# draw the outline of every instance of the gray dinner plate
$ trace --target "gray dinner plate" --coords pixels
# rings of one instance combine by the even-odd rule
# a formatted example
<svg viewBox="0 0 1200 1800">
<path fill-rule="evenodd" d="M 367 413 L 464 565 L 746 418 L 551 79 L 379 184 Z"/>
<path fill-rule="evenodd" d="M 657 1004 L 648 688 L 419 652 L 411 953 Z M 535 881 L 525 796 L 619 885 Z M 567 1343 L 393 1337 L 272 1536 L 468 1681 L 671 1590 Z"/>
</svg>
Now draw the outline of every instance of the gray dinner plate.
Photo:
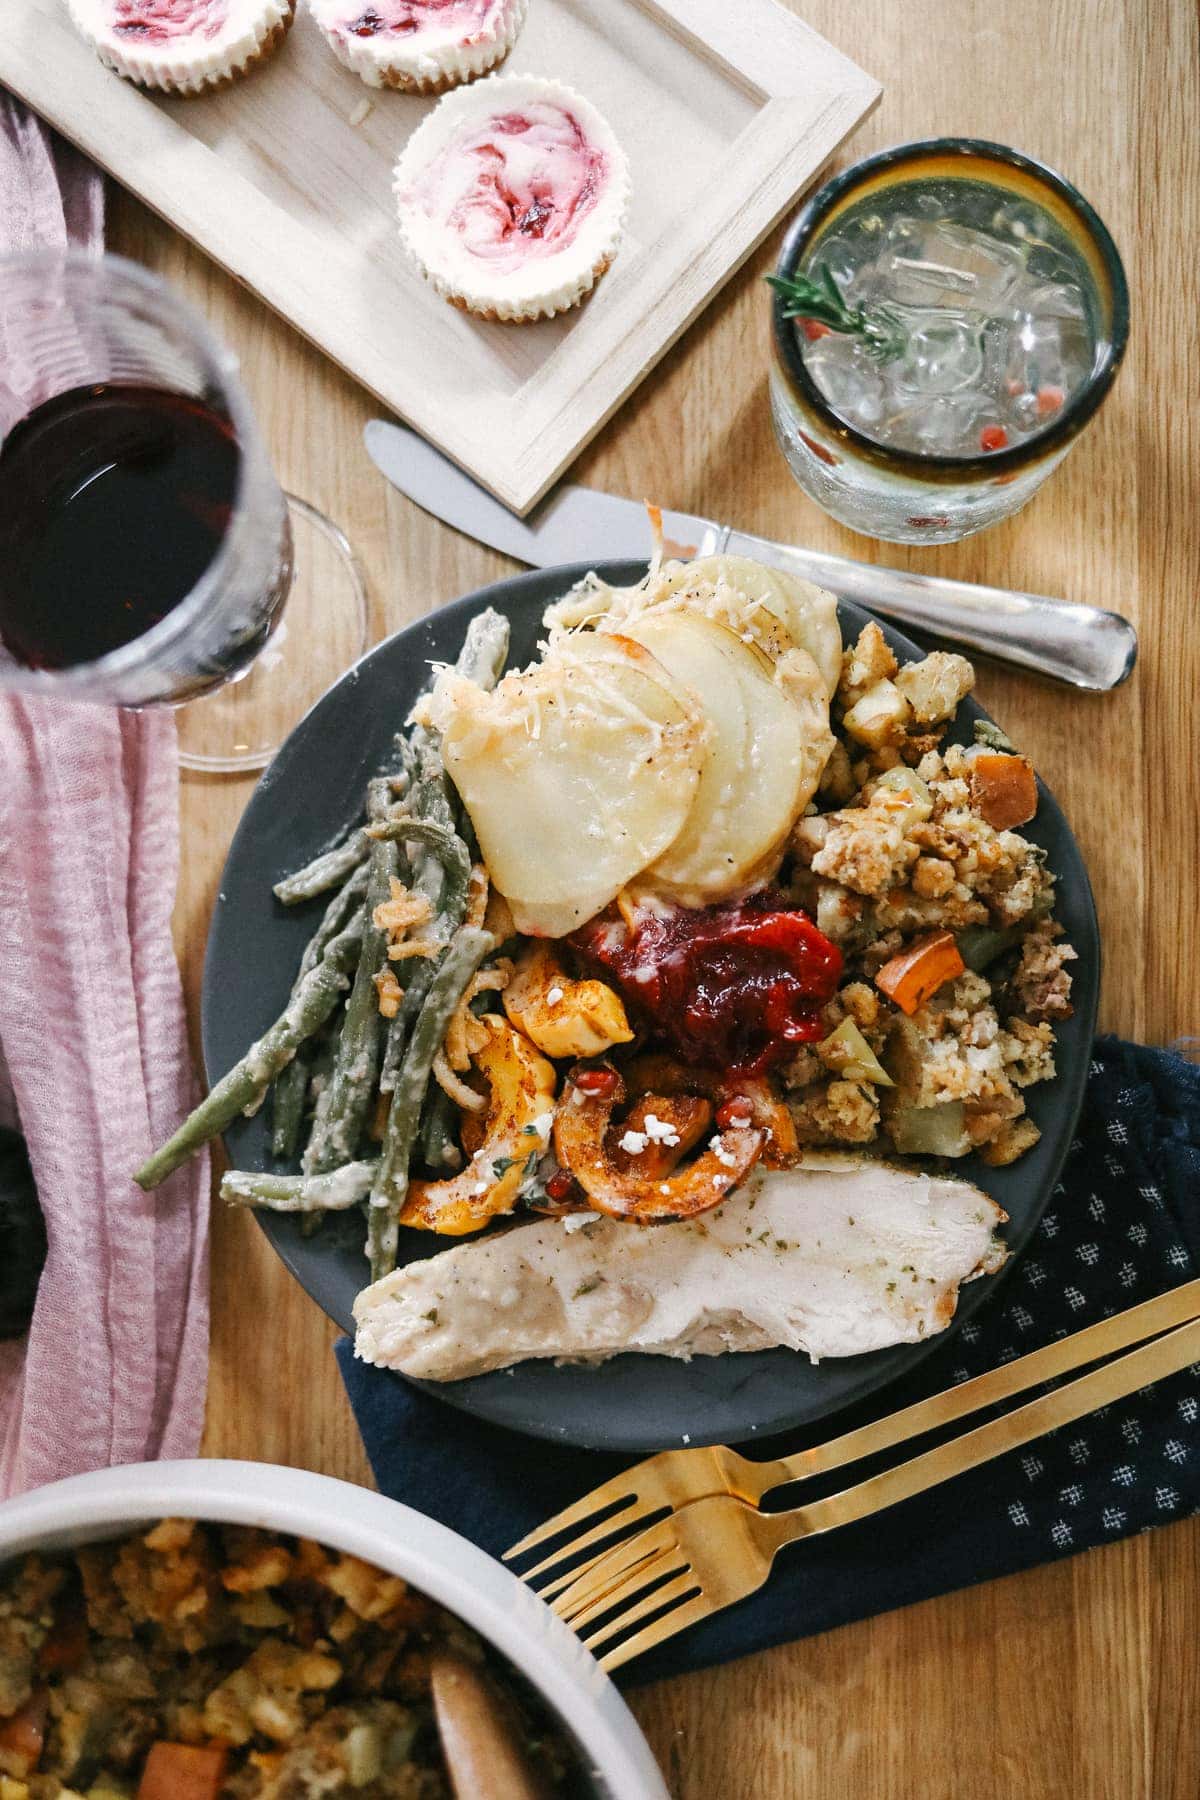
<svg viewBox="0 0 1200 1800">
<path fill-rule="evenodd" d="M 586 572 L 582 565 L 518 575 L 449 604 L 381 644 L 345 675 L 311 710 L 284 745 L 256 789 L 233 841 L 220 884 L 207 950 L 202 1003 L 203 1050 L 209 1081 L 219 1078 L 281 1011 L 322 902 L 285 910 L 272 896 L 272 884 L 328 844 L 360 810 L 367 778 L 381 765 L 435 661 L 454 661 L 470 617 L 493 605 L 512 621 L 511 662 L 527 662 L 535 652 L 544 607 Z M 688 1363 L 660 1357 L 626 1355 L 594 1368 L 533 1361 L 461 1382 L 423 1385 L 446 1402 L 500 1425 L 561 1442 L 646 1453 L 672 1445 L 744 1442 L 815 1422 L 880 1389 L 912 1368 L 947 1336 L 817 1365 L 787 1350 L 700 1357 Z M 1100 947 L 1093 899 L 1083 860 L 1061 810 L 1043 786 L 1039 813 L 1025 833 L 1044 848 L 1059 880 L 1058 915 L 1076 949 L 1074 1016 L 1058 1028 L 1057 1079 L 1028 1091 L 1028 1110 L 1043 1134 L 1037 1146 L 1012 1167 L 992 1170 L 973 1157 L 955 1165 L 1008 1212 L 1007 1243 L 1016 1257 L 1029 1242 L 1061 1170 L 1081 1106 L 1094 1027 L 1100 975 Z M 297 1218 L 263 1212 L 259 1221 L 285 1264 L 332 1319 L 351 1333 L 353 1298 L 368 1279 L 361 1215 L 329 1215 L 318 1234 L 305 1238 Z M 254 1170 L 270 1168 L 269 1105 L 254 1118 L 238 1120 L 225 1137 L 232 1164 Z M 990 1299 L 1002 1274 L 974 1282 L 964 1289 L 952 1331 Z M 401 1261 L 432 1255 L 446 1246 L 428 1234 L 404 1231 Z M 969 700 L 961 707 L 953 735 L 967 742 L 981 709 Z M 923 654 L 912 642 L 885 624 L 885 635 L 902 662 Z M 843 604 L 840 617 L 846 639 L 855 637 L 869 615 Z M 623 562 L 600 570 L 613 583 L 630 583 L 644 570 Z"/>
</svg>

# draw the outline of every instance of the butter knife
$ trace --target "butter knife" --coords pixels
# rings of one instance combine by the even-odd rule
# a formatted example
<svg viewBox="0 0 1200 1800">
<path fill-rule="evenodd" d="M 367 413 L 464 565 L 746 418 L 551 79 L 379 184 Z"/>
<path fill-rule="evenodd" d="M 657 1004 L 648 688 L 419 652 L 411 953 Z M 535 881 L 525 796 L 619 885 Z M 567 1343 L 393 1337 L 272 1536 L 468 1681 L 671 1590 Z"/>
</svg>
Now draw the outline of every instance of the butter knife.
<svg viewBox="0 0 1200 1800">
<path fill-rule="evenodd" d="M 689 557 L 725 553 L 750 557 L 817 584 L 880 615 L 1030 672 L 1091 692 L 1109 692 L 1127 679 L 1137 660 L 1137 635 L 1130 621 L 1115 612 L 1035 595 L 867 564 L 758 537 L 702 517 L 663 508 L 663 525 L 669 554 Z M 365 447 L 378 468 L 397 489 L 429 513 L 476 540 L 533 566 L 646 558 L 649 528 L 643 503 L 580 486 L 560 485 L 525 518 L 518 517 L 417 434 L 396 423 L 373 419 L 364 429 Z"/>
</svg>

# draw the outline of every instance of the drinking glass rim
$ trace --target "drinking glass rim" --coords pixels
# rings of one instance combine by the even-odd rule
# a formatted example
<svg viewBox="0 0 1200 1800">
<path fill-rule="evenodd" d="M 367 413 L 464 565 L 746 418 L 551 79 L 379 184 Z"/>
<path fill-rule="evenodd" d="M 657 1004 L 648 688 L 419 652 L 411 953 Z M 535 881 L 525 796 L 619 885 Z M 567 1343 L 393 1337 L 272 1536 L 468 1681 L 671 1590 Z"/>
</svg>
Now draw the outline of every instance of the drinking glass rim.
<svg viewBox="0 0 1200 1800">
<path fill-rule="evenodd" d="M 236 486 L 231 518 L 236 518 L 244 502 L 251 454 L 262 450 L 253 413 L 238 379 L 239 358 L 220 341 L 198 309 L 162 278 L 129 259 L 116 254 L 50 246 L 0 253 L 0 278 L 7 268 L 107 268 L 156 301 L 166 300 L 195 343 L 201 359 L 218 379 L 239 449 Z M 159 621 L 137 637 L 95 659 L 54 670 L 32 668 L 19 664 L 22 691 L 61 695 L 68 689 L 87 689 L 138 670 L 182 641 L 219 595 L 224 574 L 233 555 L 235 533 L 231 526 L 206 569 L 187 595 Z"/>
<path fill-rule="evenodd" d="M 988 140 L 963 137 L 943 137 L 907 142 L 872 154 L 829 180 L 804 204 L 788 228 L 775 271 L 780 277 L 793 274 L 818 227 L 847 193 L 877 173 L 933 156 L 979 158 L 1009 165 L 1051 190 L 1077 219 L 1094 244 L 1111 290 L 1111 322 L 1099 362 L 1057 417 L 1015 446 L 963 456 L 894 448 L 866 435 L 832 408 L 807 369 L 794 319 L 785 318 L 783 297 L 772 289 L 772 336 L 786 376 L 831 434 L 887 468 L 919 478 L 941 480 L 1013 473 L 1071 441 L 1096 412 L 1114 382 L 1127 346 L 1130 312 L 1128 287 L 1122 260 L 1110 232 L 1094 208 L 1071 182 L 1047 165 L 1015 149 Z"/>
</svg>

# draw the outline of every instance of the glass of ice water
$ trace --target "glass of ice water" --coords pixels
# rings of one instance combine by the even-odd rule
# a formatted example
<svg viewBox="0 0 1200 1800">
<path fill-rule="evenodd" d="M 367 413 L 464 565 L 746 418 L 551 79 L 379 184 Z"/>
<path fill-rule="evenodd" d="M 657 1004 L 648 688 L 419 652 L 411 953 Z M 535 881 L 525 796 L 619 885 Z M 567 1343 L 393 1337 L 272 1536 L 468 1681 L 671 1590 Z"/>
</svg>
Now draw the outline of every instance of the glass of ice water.
<svg viewBox="0 0 1200 1800">
<path fill-rule="evenodd" d="M 1065 454 L 1107 394 L 1122 358 L 1128 333 L 1128 292 L 1120 256 L 1104 224 L 1080 194 L 1059 175 L 1016 151 L 974 139 L 943 139 L 887 149 L 834 178 L 807 203 L 788 233 L 773 284 L 772 414 L 779 441 L 800 486 L 835 519 L 869 536 L 901 542 L 944 543 L 978 532 L 1021 508 Z"/>
</svg>

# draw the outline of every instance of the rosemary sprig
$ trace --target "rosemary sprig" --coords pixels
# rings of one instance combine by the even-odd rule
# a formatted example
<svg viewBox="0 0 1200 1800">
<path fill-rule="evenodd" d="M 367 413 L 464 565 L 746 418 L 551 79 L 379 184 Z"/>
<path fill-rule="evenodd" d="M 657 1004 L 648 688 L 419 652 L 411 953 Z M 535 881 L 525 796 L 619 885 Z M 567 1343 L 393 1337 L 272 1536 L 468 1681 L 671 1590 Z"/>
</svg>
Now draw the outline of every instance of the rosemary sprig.
<svg viewBox="0 0 1200 1800">
<path fill-rule="evenodd" d="M 849 307 L 828 265 L 821 265 L 813 271 L 813 278 L 795 274 L 787 276 L 769 275 L 765 279 L 783 298 L 785 318 L 811 319 L 836 332 L 860 337 L 869 353 L 881 361 L 891 360 L 901 354 L 905 345 L 905 335 L 900 320 L 886 305 L 876 305 L 870 309 Z"/>
</svg>

